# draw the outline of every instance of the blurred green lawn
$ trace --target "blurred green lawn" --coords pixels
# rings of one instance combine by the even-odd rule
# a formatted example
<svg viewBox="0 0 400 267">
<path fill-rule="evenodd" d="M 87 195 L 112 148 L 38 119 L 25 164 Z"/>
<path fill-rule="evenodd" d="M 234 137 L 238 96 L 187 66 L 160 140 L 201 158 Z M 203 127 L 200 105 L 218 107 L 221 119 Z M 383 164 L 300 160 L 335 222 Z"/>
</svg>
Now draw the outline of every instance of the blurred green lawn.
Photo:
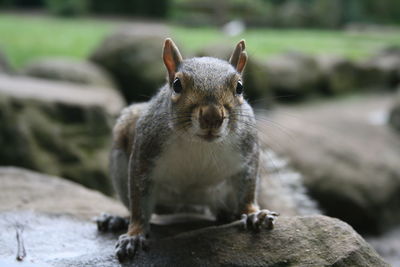
<svg viewBox="0 0 400 267">
<path fill-rule="evenodd" d="M 260 29 L 248 30 L 239 37 L 227 37 L 215 28 L 187 28 L 179 26 L 172 26 L 172 35 L 179 43 L 185 47 L 185 51 L 192 52 L 208 44 L 220 41 L 234 43 L 243 38 L 247 40 L 249 55 L 264 58 L 277 53 L 289 50 L 295 50 L 315 54 L 335 54 L 353 58 L 363 58 L 381 48 L 391 45 L 400 45 L 400 32 L 376 32 L 352 33 L 341 31 L 315 30 L 294 30 Z M 14 67 L 20 67 L 33 59 L 48 56 L 61 56 L 77 58 L 85 58 L 99 44 L 106 34 L 118 27 L 119 23 L 106 20 L 98 20 L 81 18 L 77 19 L 56 18 L 37 16 L 27 16 L 7 14 L 0 14 L 0 48 L 4 49 Z"/>
</svg>

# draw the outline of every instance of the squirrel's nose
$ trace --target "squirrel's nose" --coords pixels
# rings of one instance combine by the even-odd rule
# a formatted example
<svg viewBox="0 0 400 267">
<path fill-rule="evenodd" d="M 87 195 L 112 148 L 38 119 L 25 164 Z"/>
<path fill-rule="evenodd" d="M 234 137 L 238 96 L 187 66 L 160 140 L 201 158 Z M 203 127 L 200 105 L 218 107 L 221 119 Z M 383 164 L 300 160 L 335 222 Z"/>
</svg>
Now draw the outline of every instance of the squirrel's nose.
<svg viewBox="0 0 400 267">
<path fill-rule="evenodd" d="M 221 126 L 224 119 L 223 110 L 218 108 L 216 105 L 206 105 L 208 106 L 203 106 L 199 108 L 199 119 L 200 127 L 203 129 L 210 129 L 212 128 L 217 129 Z"/>
</svg>

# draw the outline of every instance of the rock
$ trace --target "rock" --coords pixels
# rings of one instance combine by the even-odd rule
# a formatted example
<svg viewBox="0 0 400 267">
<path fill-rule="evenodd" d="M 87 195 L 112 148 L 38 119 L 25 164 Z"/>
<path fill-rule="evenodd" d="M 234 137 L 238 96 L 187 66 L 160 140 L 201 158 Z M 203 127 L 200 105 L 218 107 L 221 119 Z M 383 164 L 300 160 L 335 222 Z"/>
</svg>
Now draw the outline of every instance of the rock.
<svg viewBox="0 0 400 267">
<path fill-rule="evenodd" d="M 366 61 L 356 62 L 357 74 L 357 83 L 359 88 L 361 89 L 373 91 L 380 91 L 387 90 L 390 85 L 389 81 L 390 79 L 388 73 L 373 61 L 368 60 Z"/>
<path fill-rule="evenodd" d="M 82 219 L 89 220 L 103 212 L 123 216 L 128 214 L 124 206 L 116 200 L 109 198 L 97 191 L 89 189 L 70 181 L 55 176 L 51 176 L 16 167 L 0 167 L 0 188 L 2 188 L 2 193 L 0 196 L 0 211 L 7 211 L 26 210 L 43 213 L 51 215 L 67 215 Z"/>
<path fill-rule="evenodd" d="M 280 97 L 282 101 L 291 101 L 303 98 L 316 92 L 321 82 L 321 73 L 318 67 L 318 65 L 314 58 L 297 52 L 290 52 L 269 58 L 263 65 L 264 66 L 263 70 L 267 79 L 267 86 L 273 93 L 275 97 Z"/>
<path fill-rule="evenodd" d="M 400 132 L 400 91 L 397 95 L 396 99 L 394 102 L 394 103 L 391 108 L 389 118 L 389 122 L 390 126 L 399 132 Z"/>
<path fill-rule="evenodd" d="M 316 202 L 312 199 L 310 197 L 305 187 L 302 175 L 291 168 L 288 159 L 279 156 L 270 149 L 268 147 L 262 146 L 260 157 L 260 171 L 259 175 L 260 179 L 259 186 L 258 197 L 257 201 L 261 208 L 264 208 L 278 212 L 283 216 L 297 216 L 321 214 Z M 266 141 L 261 138 L 260 143 L 265 145 Z"/>
<path fill-rule="evenodd" d="M 55 82 L 31 78 L 19 77 L 0 76 L 0 148 L 0 165 L 12 165 L 24 167 L 50 174 L 62 176 L 90 187 L 109 193 L 112 191 L 108 177 L 108 156 L 113 120 L 125 104 L 117 92 L 108 89 L 96 88 L 67 83 Z"/>
<path fill-rule="evenodd" d="M 370 237 L 366 239 L 376 250 L 392 267 L 400 267 L 400 227 L 398 227 L 390 231 L 381 236 L 377 237 Z"/>
<path fill-rule="evenodd" d="M 1 51 L 0 52 L 0 73 L 13 74 L 14 72 L 14 71 L 11 66 L 5 54 Z"/>
<path fill-rule="evenodd" d="M 131 262 L 123 264 L 126 266 L 289 266 L 302 266 L 306 267 L 317 266 L 349 266 L 356 267 L 389 266 L 379 256 L 369 244 L 348 225 L 338 220 L 323 216 L 310 216 L 306 217 L 289 217 L 281 218 L 275 229 L 271 231 L 264 229 L 257 233 L 243 230 L 240 223 L 236 222 L 228 225 L 214 226 L 150 240 L 148 252 L 140 251 Z M 4 249 L 0 251 L 0 264 L 8 266 L 17 266 L 16 259 L 15 225 L 19 224 L 24 230 L 22 235 L 25 242 L 27 254 L 26 262 L 33 262 L 40 266 L 120 266 L 114 255 L 114 246 L 117 236 L 97 234 L 94 224 L 62 216 L 57 217 L 23 212 L 0 213 L 0 243 Z M 152 225 L 165 232 L 175 225 Z"/>
<path fill-rule="evenodd" d="M 245 95 L 248 100 L 254 104 L 264 106 L 271 104 L 272 100 L 271 92 L 267 86 L 267 78 L 265 72 L 263 72 L 263 66 L 261 62 L 256 58 L 251 56 L 251 48 L 250 46 L 248 53 L 250 56 L 247 63 L 244 73 L 243 73 L 245 89 Z M 224 43 L 216 43 L 204 47 L 200 50 L 196 52 L 196 56 L 200 57 L 205 56 L 215 57 L 221 59 L 225 60 L 229 60 L 234 48 L 234 46 Z"/>
<path fill-rule="evenodd" d="M 351 61 L 347 59 L 341 57 L 335 56 L 319 56 L 317 60 L 323 74 L 324 83 L 321 88 L 323 93 L 327 94 L 334 95 L 355 91 L 358 87 L 358 72 L 357 65 Z"/>
<path fill-rule="evenodd" d="M 111 73 L 122 93 L 128 102 L 148 100 L 165 82 L 166 78 L 166 71 L 161 56 L 164 39 L 169 35 L 166 29 L 153 28 L 145 29 L 133 28 L 123 28 L 109 35 L 93 53 L 90 57 L 90 60 L 103 67 Z"/>
<path fill-rule="evenodd" d="M 26 66 L 23 71 L 24 74 L 29 76 L 53 80 L 64 81 L 86 85 L 107 88 L 111 88 L 115 87 L 114 83 L 108 73 L 100 67 L 88 61 L 82 61 L 64 58 L 48 58 L 35 61 Z"/>
<path fill-rule="evenodd" d="M 350 224 L 362 233 L 381 233 L 400 223 L 400 170 L 399 166 L 400 158 L 400 140 L 397 135 L 386 126 L 388 108 L 391 102 L 390 96 L 380 96 L 376 96 L 352 98 L 348 100 L 337 100 L 328 103 L 277 109 L 260 128 L 265 143 L 280 155 L 289 159 L 295 170 L 303 174 L 304 182 L 311 195 L 328 215 L 342 219 Z"/>
<path fill-rule="evenodd" d="M 210 218 L 192 215 L 179 214 L 163 216 L 152 216 L 152 239 L 150 239 L 150 249 L 146 252 L 140 252 L 128 266 L 241 266 L 305 266 L 388 266 L 364 240 L 348 225 L 336 219 L 318 215 L 301 217 L 289 217 L 283 216 L 278 220 L 274 230 L 261 229 L 258 233 L 244 230 L 240 221 L 225 225 L 217 225 Z M 98 233 L 94 223 L 86 221 L 103 212 L 121 215 L 127 214 L 125 208 L 114 200 L 99 193 L 63 179 L 13 167 L 0 168 L 0 186 L 3 190 L 0 198 L 0 265 L 15 266 L 22 264 L 14 260 L 18 250 L 15 235 L 16 228 L 23 229 L 21 236 L 24 241 L 27 254 L 25 263 L 34 264 L 30 266 L 120 266 L 114 255 L 114 245 L 119 235 Z"/>
<path fill-rule="evenodd" d="M 389 47 L 379 52 L 370 59 L 362 63 L 370 68 L 374 68 L 381 78 L 379 79 L 383 82 L 381 87 L 395 89 L 400 83 L 400 47 Z"/>
</svg>

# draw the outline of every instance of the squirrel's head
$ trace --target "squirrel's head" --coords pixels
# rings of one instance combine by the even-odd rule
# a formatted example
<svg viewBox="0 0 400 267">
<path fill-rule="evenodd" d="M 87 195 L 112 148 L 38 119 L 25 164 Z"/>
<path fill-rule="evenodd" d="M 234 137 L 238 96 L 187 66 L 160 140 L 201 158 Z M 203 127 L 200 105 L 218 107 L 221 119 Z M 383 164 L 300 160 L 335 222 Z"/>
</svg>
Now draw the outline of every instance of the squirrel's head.
<svg viewBox="0 0 400 267">
<path fill-rule="evenodd" d="M 163 53 L 163 59 L 168 72 L 169 93 L 171 104 L 171 126 L 180 131 L 184 131 L 191 135 L 204 140 L 213 141 L 222 139 L 234 130 L 240 111 L 241 106 L 244 102 L 243 95 L 243 88 L 242 73 L 246 64 L 247 57 L 244 40 L 240 41 L 236 46 L 228 62 L 226 61 L 209 57 L 193 58 L 183 60 L 181 55 L 177 47 L 171 39 L 166 39 L 164 44 Z"/>
</svg>

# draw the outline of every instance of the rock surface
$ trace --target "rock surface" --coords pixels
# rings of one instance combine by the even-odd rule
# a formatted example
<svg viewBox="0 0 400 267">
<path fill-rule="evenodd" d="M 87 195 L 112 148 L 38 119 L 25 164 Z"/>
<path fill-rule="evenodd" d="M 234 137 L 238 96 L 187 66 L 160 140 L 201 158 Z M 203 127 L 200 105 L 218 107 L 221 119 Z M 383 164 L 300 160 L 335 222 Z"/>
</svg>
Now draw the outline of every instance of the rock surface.
<svg viewBox="0 0 400 267">
<path fill-rule="evenodd" d="M 375 68 L 382 78 L 382 87 L 391 88 L 393 89 L 400 85 L 400 47 L 389 47 L 380 51 L 370 59 L 365 62 L 365 64 Z"/>
<path fill-rule="evenodd" d="M 332 56 L 321 56 L 317 58 L 318 64 L 320 66 L 323 76 L 323 83 L 324 83 L 321 87 L 324 93 L 334 95 L 338 94 L 347 93 L 359 89 L 358 78 L 358 73 L 357 65 L 353 62 L 348 59 L 336 56 L 330 55 Z"/>
<path fill-rule="evenodd" d="M 0 165 L 16 165 L 40 171 L 46 173 L 65 177 L 90 187 L 110 193 L 111 186 L 108 180 L 108 158 L 111 130 L 114 118 L 124 106 L 124 102 L 117 92 L 107 89 L 86 87 L 68 83 L 54 82 L 31 78 L 0 76 Z"/>
<path fill-rule="evenodd" d="M 271 231 L 264 229 L 257 233 L 243 230 L 240 221 L 228 225 L 208 227 L 179 234 L 150 240 L 148 252 L 141 251 L 131 261 L 122 266 L 294 266 L 314 267 L 325 266 L 340 266 L 365 267 L 388 266 L 369 245 L 348 225 L 338 220 L 323 216 L 311 216 L 307 217 L 289 217 L 281 218 L 277 224 L 275 229 Z M 65 217 L 58 217 L 16 212 L 18 213 L 0 213 L 0 244 L 4 249 L 0 251 L 0 264 L 11 266 L 20 266 L 15 259 L 17 243 L 15 239 L 15 225 L 20 224 L 24 229 L 23 233 L 27 254 L 25 261 L 40 266 L 120 266 L 116 261 L 113 250 L 117 236 L 111 235 L 102 235 L 97 232 L 94 224 Z M 172 225 L 154 226 L 165 232 Z"/>
<path fill-rule="evenodd" d="M 152 27 L 146 29 L 131 27 L 129 28 L 123 28 L 109 35 L 91 55 L 90 60 L 101 66 L 110 72 L 116 82 L 118 87 L 128 102 L 148 100 L 165 82 L 166 78 L 166 71 L 161 56 L 164 39 L 168 36 L 168 29 L 157 27 Z"/>
<path fill-rule="evenodd" d="M 302 175 L 294 170 L 290 167 L 290 162 L 286 159 L 277 155 L 271 150 L 263 146 L 260 155 L 260 177 L 258 197 L 257 201 L 261 208 L 264 208 L 278 212 L 284 216 L 314 215 L 323 213 L 319 209 L 317 204 L 309 195 L 305 187 Z M 266 143 L 261 138 L 260 143 Z"/>
<path fill-rule="evenodd" d="M 210 217 L 188 216 L 181 215 L 157 216 L 152 217 L 152 237 L 149 251 L 139 253 L 132 261 L 124 266 L 258 266 L 388 266 L 366 242 L 348 225 L 338 220 L 319 215 L 300 217 L 280 217 L 273 231 L 263 229 L 257 233 L 243 229 L 241 222 L 217 226 Z M 0 242 L 0 266 L 22 266 L 15 259 L 17 251 L 17 242 L 15 238 L 16 228 L 23 229 L 22 235 L 27 253 L 24 263 L 29 266 L 119 266 L 114 255 L 114 245 L 119 235 L 98 233 L 94 223 L 86 220 L 103 212 L 122 215 L 126 214 L 125 208 L 114 200 L 74 183 L 58 178 L 12 167 L 0 169 Z"/>
<path fill-rule="evenodd" d="M 370 237 L 366 238 L 366 239 L 387 262 L 393 267 L 400 267 L 400 227 L 398 227 L 390 231 L 381 236 L 377 237 Z"/>
<path fill-rule="evenodd" d="M 103 212 L 110 213 L 122 216 L 127 215 L 127 211 L 120 202 L 109 198 L 97 191 L 85 188 L 78 184 L 55 176 L 51 176 L 15 167 L 0 167 L 0 186 L 1 190 L 0 199 L 0 211 L 9 211 L 26 210 L 43 213 L 51 215 L 69 215 L 76 218 L 89 220 Z"/>
<path fill-rule="evenodd" d="M 318 65 L 316 61 L 313 57 L 295 52 L 289 52 L 284 54 L 278 55 L 270 58 L 263 64 L 267 81 L 266 85 L 273 92 L 275 97 L 284 97 L 281 101 L 301 99 L 316 92 L 321 80 L 321 73 Z"/>
<path fill-rule="evenodd" d="M 115 87 L 114 83 L 108 73 L 97 65 L 87 61 L 81 61 L 64 58 L 48 58 L 46 59 L 42 59 L 32 62 L 24 68 L 23 73 L 29 76 L 53 80 L 63 81 L 104 88 L 111 88 Z"/>
<path fill-rule="evenodd" d="M 400 140 L 395 132 L 387 126 L 388 109 L 391 103 L 391 96 L 371 96 L 332 101 L 327 103 L 279 109 L 268 117 L 261 125 L 264 143 L 280 154 L 288 158 L 296 170 L 303 174 L 305 184 L 311 195 L 328 215 L 339 218 L 349 223 L 359 231 L 364 232 L 376 233 L 383 232 L 400 223 L 400 170 L 399 166 L 400 158 Z"/>
</svg>

